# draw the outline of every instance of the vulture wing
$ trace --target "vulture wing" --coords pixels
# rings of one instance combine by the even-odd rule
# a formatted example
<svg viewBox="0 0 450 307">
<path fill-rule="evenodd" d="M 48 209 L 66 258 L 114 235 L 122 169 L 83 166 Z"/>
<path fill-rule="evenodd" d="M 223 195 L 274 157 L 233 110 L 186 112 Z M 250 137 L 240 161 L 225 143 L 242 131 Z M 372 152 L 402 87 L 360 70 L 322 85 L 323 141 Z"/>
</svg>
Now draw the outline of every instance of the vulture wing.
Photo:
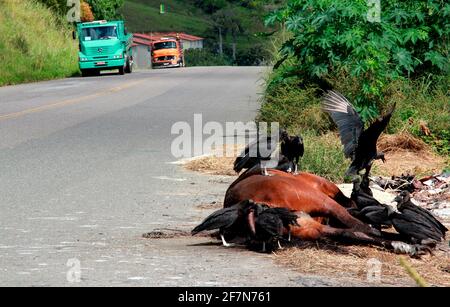
<svg viewBox="0 0 450 307">
<path fill-rule="evenodd" d="M 369 128 L 364 131 L 361 136 L 361 140 L 363 140 L 366 142 L 376 146 L 377 141 L 382 132 L 384 131 L 389 123 L 393 113 L 395 109 L 395 105 L 393 105 L 388 113 L 382 117 L 375 120 L 369 127 Z"/>
<path fill-rule="evenodd" d="M 421 220 L 426 223 L 435 228 L 439 231 L 445 236 L 445 234 L 448 230 L 440 221 L 436 219 L 432 213 L 426 209 L 419 207 L 412 203 L 408 203 L 398 207 L 399 211 L 404 214 L 415 215 L 417 220 Z"/>
<path fill-rule="evenodd" d="M 228 228 L 235 223 L 239 216 L 239 208 L 232 206 L 234 207 L 225 208 L 217 211 L 213 213 L 209 216 L 199 225 L 192 230 L 191 234 L 194 235 L 200 232 L 208 230 L 218 229 L 223 227 Z"/>
<path fill-rule="evenodd" d="M 270 160 L 271 155 L 277 148 L 276 144 L 273 144 L 271 137 L 262 137 L 251 143 L 247 146 L 244 150 L 236 159 L 234 163 L 234 170 L 239 173 L 242 169 L 246 168 L 250 168 L 254 166 L 258 161 L 263 160 Z"/>
<path fill-rule="evenodd" d="M 342 95 L 333 91 L 329 91 L 324 97 L 323 110 L 329 114 L 338 127 L 340 135 L 341 141 L 344 147 L 345 157 L 353 159 L 354 153 L 357 146 L 359 138 L 364 128 L 364 125 L 359 115 L 347 99 Z"/>
</svg>

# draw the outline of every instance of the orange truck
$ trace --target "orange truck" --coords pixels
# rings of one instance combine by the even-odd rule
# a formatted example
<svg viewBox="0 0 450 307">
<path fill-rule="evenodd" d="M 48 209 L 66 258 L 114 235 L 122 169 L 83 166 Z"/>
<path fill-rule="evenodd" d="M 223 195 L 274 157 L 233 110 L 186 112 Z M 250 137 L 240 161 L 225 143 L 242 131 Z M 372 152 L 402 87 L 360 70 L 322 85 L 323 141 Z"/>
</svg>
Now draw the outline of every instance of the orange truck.
<svg viewBox="0 0 450 307">
<path fill-rule="evenodd" d="M 152 43 L 152 62 L 153 68 L 174 67 L 184 67 L 185 65 L 183 49 L 181 41 L 179 38 L 173 38 L 169 37 L 167 38 L 162 38 L 159 40 Z"/>
</svg>

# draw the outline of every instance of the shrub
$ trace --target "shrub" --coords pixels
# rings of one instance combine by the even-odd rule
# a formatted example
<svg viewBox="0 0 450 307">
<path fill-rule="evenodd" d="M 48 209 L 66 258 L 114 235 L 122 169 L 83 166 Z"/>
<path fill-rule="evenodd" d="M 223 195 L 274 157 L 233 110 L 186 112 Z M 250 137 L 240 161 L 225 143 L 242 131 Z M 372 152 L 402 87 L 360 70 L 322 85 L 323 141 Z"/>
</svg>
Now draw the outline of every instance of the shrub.
<svg viewBox="0 0 450 307">
<path fill-rule="evenodd" d="M 267 24 L 282 23 L 294 36 L 286 41 L 281 49 L 283 57 L 278 64 L 292 55 L 298 61 L 288 72 L 296 71 L 306 81 L 317 83 L 318 79 L 331 81 L 339 76 L 344 76 L 349 79 L 354 79 L 355 91 L 343 93 L 354 101 L 364 119 L 374 118 L 378 113 L 377 106 L 385 102 L 386 91 L 392 81 L 410 77 L 415 78 L 432 74 L 446 74 L 450 72 L 449 61 L 450 4 L 444 1 L 434 0 L 412 0 L 408 1 L 388 0 L 382 1 L 382 12 L 380 22 L 369 22 L 368 17 L 369 8 L 366 0 L 288 0 L 286 6 L 267 17 Z"/>
<path fill-rule="evenodd" d="M 210 51 L 206 49 L 190 49 L 185 51 L 185 61 L 187 66 L 224 66 L 231 65 L 231 60 L 224 56 L 221 56 Z"/>
<path fill-rule="evenodd" d="M 345 159 L 340 141 L 338 135 L 334 133 L 330 133 L 322 135 L 318 135 L 312 131 L 303 131 L 301 133 L 304 139 L 305 147 L 305 154 L 299 164 L 299 169 L 302 171 L 309 172 L 323 177 L 334 182 L 344 182 L 344 175 L 349 165 L 349 160 Z"/>
</svg>

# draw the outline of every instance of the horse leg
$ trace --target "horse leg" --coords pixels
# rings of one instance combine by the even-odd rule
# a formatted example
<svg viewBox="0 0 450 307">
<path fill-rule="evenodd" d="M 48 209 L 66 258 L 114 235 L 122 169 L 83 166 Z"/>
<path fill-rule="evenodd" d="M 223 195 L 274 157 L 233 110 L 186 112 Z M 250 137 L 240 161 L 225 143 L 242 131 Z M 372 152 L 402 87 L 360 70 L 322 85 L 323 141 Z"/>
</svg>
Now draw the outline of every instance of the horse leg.
<svg viewBox="0 0 450 307">
<path fill-rule="evenodd" d="M 392 241 L 373 237 L 365 233 L 348 229 L 343 229 L 335 228 L 325 225 L 319 223 L 306 214 L 304 214 L 296 220 L 300 226 L 292 227 L 292 234 L 293 236 L 303 240 L 316 240 L 324 238 L 328 238 L 349 243 L 357 244 L 378 246 L 392 251 L 396 253 L 405 254 L 412 256 L 418 256 L 431 251 L 432 246 L 422 245 L 413 245 L 398 241 Z"/>
<path fill-rule="evenodd" d="M 370 235 L 380 236 L 380 232 L 366 224 L 355 218 L 347 211 L 348 210 L 337 203 L 332 199 L 330 198 L 315 210 L 314 213 L 331 217 L 335 219 L 341 223 L 347 228 L 352 229 L 356 231 L 360 231 Z"/>
<path fill-rule="evenodd" d="M 291 227 L 292 236 L 299 238 L 303 240 L 317 240 L 325 237 L 332 238 L 342 238 L 346 236 L 346 233 L 353 233 L 350 230 L 332 227 L 319 223 L 310 216 L 308 214 L 304 213 L 296 220 L 300 226 L 295 226 Z M 362 233 L 360 234 L 368 238 L 370 237 Z"/>
</svg>

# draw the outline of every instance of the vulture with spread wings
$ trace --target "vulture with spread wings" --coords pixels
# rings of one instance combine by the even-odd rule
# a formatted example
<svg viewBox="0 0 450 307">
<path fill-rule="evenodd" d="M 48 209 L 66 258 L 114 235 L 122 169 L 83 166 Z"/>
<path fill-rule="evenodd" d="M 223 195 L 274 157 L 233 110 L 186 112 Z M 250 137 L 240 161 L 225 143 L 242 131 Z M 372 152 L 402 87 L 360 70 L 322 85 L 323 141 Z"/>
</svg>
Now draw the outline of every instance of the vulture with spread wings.
<svg viewBox="0 0 450 307">
<path fill-rule="evenodd" d="M 386 128 L 390 120 L 395 109 L 395 104 L 387 114 L 382 117 L 377 119 L 366 129 L 364 129 L 364 124 L 359 115 L 349 101 L 341 94 L 330 90 L 324 97 L 323 110 L 329 114 L 338 127 L 342 144 L 343 144 L 345 156 L 351 159 L 352 163 L 347 171 L 346 176 L 353 176 L 358 175 L 364 168 L 366 171 L 364 176 L 368 178 L 372 165 L 374 160 L 381 159 L 385 163 L 385 158 L 383 153 L 377 151 L 377 141 L 381 134 Z"/>
</svg>

